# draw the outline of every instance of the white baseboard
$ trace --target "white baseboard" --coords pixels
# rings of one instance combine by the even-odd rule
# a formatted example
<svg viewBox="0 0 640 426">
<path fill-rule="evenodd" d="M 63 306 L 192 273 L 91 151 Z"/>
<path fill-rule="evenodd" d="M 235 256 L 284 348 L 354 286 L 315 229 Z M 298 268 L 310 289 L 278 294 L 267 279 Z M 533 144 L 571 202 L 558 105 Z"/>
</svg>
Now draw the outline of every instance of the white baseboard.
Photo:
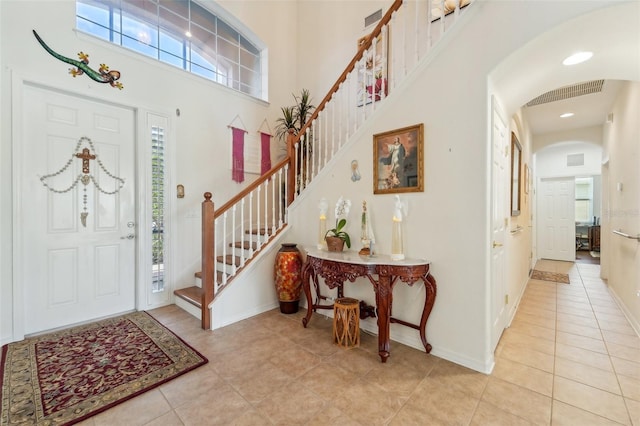
<svg viewBox="0 0 640 426">
<path fill-rule="evenodd" d="M 615 301 L 629 322 L 631 326 L 640 338 L 640 323 L 636 320 L 618 295 L 613 288 L 607 285 L 609 291 L 613 297 Z"/>
</svg>

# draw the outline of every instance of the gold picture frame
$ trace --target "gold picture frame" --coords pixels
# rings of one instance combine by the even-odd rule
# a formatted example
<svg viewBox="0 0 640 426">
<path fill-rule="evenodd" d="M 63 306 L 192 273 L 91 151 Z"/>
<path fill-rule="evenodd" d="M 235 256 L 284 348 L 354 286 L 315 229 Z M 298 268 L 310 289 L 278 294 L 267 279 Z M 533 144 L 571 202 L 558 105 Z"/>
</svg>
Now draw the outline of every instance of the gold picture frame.
<svg viewBox="0 0 640 426">
<path fill-rule="evenodd" d="M 424 191 L 424 144 L 423 140 L 424 130 L 424 125 L 421 123 L 416 125 L 406 127 L 373 135 L 373 144 L 374 194 L 389 194 Z"/>
</svg>

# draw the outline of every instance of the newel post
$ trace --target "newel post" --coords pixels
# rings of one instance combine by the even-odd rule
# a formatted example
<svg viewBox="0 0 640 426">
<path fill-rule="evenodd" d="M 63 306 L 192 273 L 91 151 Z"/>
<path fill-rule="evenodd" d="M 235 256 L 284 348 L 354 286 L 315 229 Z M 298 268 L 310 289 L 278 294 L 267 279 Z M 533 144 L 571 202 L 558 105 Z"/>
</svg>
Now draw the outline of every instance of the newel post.
<svg viewBox="0 0 640 426">
<path fill-rule="evenodd" d="M 287 206 L 293 202 L 295 194 L 296 170 L 296 161 L 295 148 L 294 144 L 295 142 L 295 138 L 294 129 L 289 129 L 286 140 L 287 148 L 287 155 L 289 159 L 289 165 L 287 177 L 287 185 L 288 189 L 287 194 Z"/>
<path fill-rule="evenodd" d="M 201 303 L 201 325 L 202 329 L 211 329 L 211 313 L 208 305 L 212 302 L 214 295 L 215 275 L 215 236 L 214 205 L 211 199 L 213 195 L 209 192 L 204 192 L 205 199 L 202 203 L 202 259 L 201 278 L 203 291 Z"/>
</svg>

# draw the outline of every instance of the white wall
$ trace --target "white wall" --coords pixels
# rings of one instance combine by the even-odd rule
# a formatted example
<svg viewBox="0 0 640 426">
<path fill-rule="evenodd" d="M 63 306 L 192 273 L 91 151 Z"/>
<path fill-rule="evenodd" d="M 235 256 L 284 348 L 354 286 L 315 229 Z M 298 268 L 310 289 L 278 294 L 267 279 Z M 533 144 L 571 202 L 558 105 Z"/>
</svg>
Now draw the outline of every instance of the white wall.
<svg viewBox="0 0 640 426">
<path fill-rule="evenodd" d="M 176 200 L 177 212 L 175 216 L 177 234 L 172 236 L 176 244 L 175 282 L 169 284 L 174 288 L 193 285 L 193 273 L 200 270 L 200 205 L 205 191 L 211 191 L 216 204 L 221 205 L 254 179 L 256 175 L 248 175 L 242 185 L 230 181 L 230 132 L 227 126 L 238 113 L 248 131 L 255 134 L 266 117 L 272 130 L 279 113 L 279 106 L 290 102 L 290 94 L 296 90 L 297 41 L 295 36 L 296 28 L 297 6 L 295 2 L 245 2 L 227 1 L 222 3 L 266 43 L 269 53 L 269 82 L 271 104 L 254 99 L 173 67 L 112 45 L 101 40 L 75 32 L 75 1 L 10 1 L 0 1 L 0 66 L 1 101 L 0 137 L 0 340 L 5 343 L 13 334 L 12 311 L 12 206 L 11 148 L 14 136 L 12 132 L 12 82 L 28 81 L 71 93 L 137 108 L 143 108 L 169 115 L 176 139 L 168 142 L 175 144 L 174 166 L 170 171 L 173 181 L 185 185 L 185 198 Z M 90 54 L 90 66 L 97 68 L 101 62 L 121 72 L 122 91 L 94 82 L 85 76 L 72 77 L 68 73 L 69 65 L 50 56 L 35 40 L 31 29 L 36 30 L 48 45 L 62 55 L 74 58 L 79 50 Z M 176 117 L 175 110 L 180 108 L 180 116 Z"/>
<path fill-rule="evenodd" d="M 419 123 L 425 123 L 425 192 L 401 196 L 410 204 L 406 222 L 406 255 L 432 261 L 432 271 L 438 282 L 438 294 L 427 328 L 427 337 L 433 345 L 432 353 L 481 371 L 490 371 L 493 357 L 489 344 L 488 298 L 489 290 L 489 248 L 488 223 L 489 178 L 488 159 L 489 99 L 487 77 L 502 60 L 536 36 L 569 18 L 610 3 L 602 2 L 507 2 L 479 1 L 469 11 L 469 20 L 429 65 L 420 70 L 375 112 L 370 124 L 355 135 L 339 158 L 331 163 L 326 176 L 302 196 L 292 213 L 293 230 L 290 239 L 302 245 L 315 245 L 316 239 L 317 202 L 325 196 L 332 205 L 341 195 L 353 202 L 348 231 L 356 241 L 359 234 L 358 216 L 362 200 L 366 200 L 370 209 L 379 252 L 390 252 L 390 226 L 393 196 L 372 194 L 372 136 L 377 133 Z M 394 315 L 409 321 L 419 319 L 424 289 L 397 284 L 394 293 Z M 372 302 L 374 296 L 369 281 L 359 280 L 346 286 L 345 293 Z M 391 337 L 420 348 L 417 332 L 392 324 Z M 330 45 L 327 52 L 315 51 L 304 63 L 309 70 L 316 69 L 332 51 Z M 302 6 L 308 16 L 322 16 L 323 2 L 309 1 Z M 350 161 L 359 160 L 363 178 L 356 183 L 350 181 Z M 323 31 L 326 21 L 309 19 L 306 27 L 311 34 Z M 336 13 L 332 28 L 342 28 L 343 17 Z M 306 73 L 300 73 L 302 86 L 314 88 L 312 80 L 307 83 Z M 500 98 L 509 99 L 510 92 L 498 92 Z M 346 26 L 352 25 L 353 17 L 344 17 Z M 519 276 L 519 283 L 523 283 L 527 276 Z M 365 320 L 364 327 L 371 326 L 371 320 Z"/>
<path fill-rule="evenodd" d="M 589 143 L 580 142 L 574 140 L 570 142 L 562 142 L 549 146 L 540 150 L 535 153 L 536 159 L 536 174 L 538 179 L 549 177 L 586 176 L 601 175 L 602 157 L 602 146 Z M 567 155 L 584 154 L 584 165 L 580 166 L 567 166 Z"/>
<path fill-rule="evenodd" d="M 640 113 L 640 82 L 627 82 L 611 109 L 614 114 L 614 122 L 605 126 L 604 135 L 605 158 L 609 160 L 608 167 L 609 173 L 608 184 L 603 189 L 603 205 L 601 235 L 601 252 L 607 253 L 608 271 L 608 285 L 617 297 L 624 311 L 639 335 L 640 333 L 640 242 L 612 234 L 612 230 L 620 230 L 634 236 L 640 235 L 640 151 L 640 127 L 638 120 Z M 622 183 L 622 190 L 618 190 L 618 183 Z"/>
<path fill-rule="evenodd" d="M 522 146 L 522 167 L 520 183 L 520 214 L 515 216 L 507 213 L 509 234 L 505 239 L 507 263 L 506 279 L 508 302 L 506 307 L 509 313 L 509 323 L 513 317 L 528 281 L 529 273 L 533 263 L 532 256 L 533 233 L 532 212 L 534 193 L 532 184 L 535 173 L 532 158 L 532 151 L 533 139 L 527 123 L 520 108 L 514 115 L 509 126 Z M 525 166 L 529 169 L 529 182 L 525 182 Z M 510 182 L 506 193 L 511 193 Z"/>
</svg>

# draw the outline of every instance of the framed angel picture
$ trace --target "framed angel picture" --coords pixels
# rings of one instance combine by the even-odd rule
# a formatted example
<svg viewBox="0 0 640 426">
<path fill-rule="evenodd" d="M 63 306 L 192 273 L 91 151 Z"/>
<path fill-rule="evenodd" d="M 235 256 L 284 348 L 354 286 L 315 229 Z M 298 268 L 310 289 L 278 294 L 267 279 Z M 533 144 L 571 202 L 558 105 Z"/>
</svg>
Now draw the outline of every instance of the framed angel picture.
<svg viewBox="0 0 640 426">
<path fill-rule="evenodd" d="M 424 192 L 424 154 L 423 139 L 424 127 L 422 123 L 416 125 L 373 135 L 374 153 L 374 194 L 382 194 L 412 192 Z"/>
</svg>

